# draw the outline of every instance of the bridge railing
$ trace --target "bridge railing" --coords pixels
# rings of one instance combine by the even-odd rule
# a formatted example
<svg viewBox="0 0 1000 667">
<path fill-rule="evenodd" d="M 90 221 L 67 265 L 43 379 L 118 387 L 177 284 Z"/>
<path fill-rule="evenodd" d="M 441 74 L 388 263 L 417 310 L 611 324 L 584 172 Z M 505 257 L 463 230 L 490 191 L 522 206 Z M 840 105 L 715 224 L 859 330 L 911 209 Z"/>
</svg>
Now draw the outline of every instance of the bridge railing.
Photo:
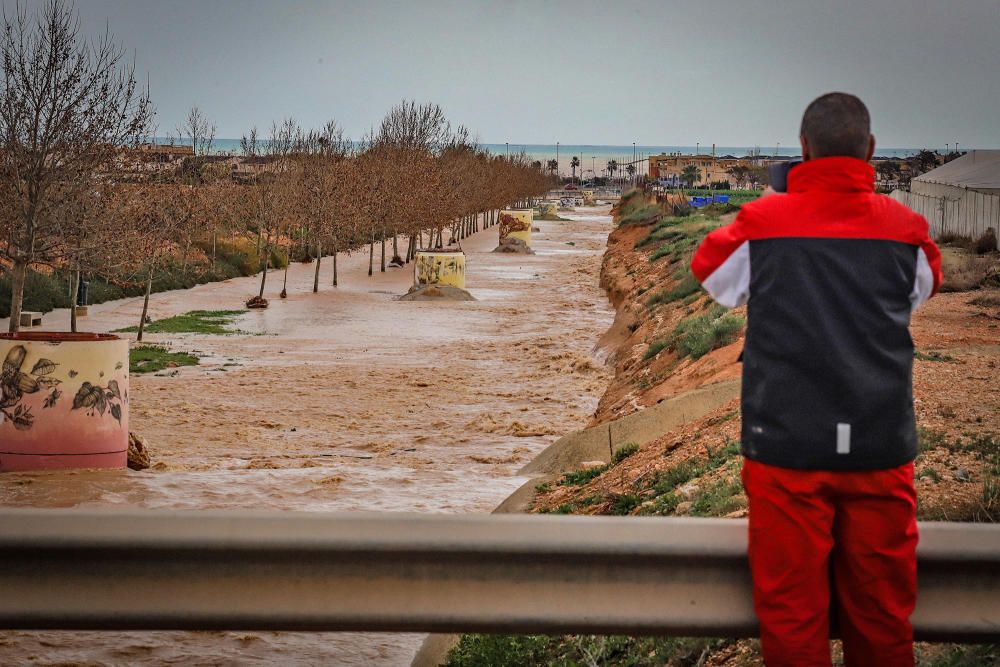
<svg viewBox="0 0 1000 667">
<path fill-rule="evenodd" d="M 746 523 L 741 520 L 500 515 L 472 516 L 381 514 L 36 510 L 0 511 L 0 626 L 7 629 L 310 630 L 549 633 L 553 632 L 729 636 L 752 636 L 756 631 L 746 559 Z M 918 637 L 929 640 L 994 641 L 1000 638 L 1000 526 L 924 522 L 918 554 L 920 599 L 913 619 Z"/>
</svg>

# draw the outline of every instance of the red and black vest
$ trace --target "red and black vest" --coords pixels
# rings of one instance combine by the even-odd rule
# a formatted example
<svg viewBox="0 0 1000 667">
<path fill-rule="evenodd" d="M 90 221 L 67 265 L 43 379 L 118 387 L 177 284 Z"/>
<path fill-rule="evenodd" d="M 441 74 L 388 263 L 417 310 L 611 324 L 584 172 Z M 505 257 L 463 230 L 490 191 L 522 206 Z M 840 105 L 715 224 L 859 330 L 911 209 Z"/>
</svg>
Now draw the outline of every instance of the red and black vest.
<svg viewBox="0 0 1000 667">
<path fill-rule="evenodd" d="M 690 268 L 708 292 L 723 306 L 748 305 L 742 389 L 742 453 L 749 459 L 781 467 L 818 470 L 874 470 L 900 466 L 916 458 L 917 441 L 912 392 L 913 343 L 908 329 L 912 312 L 938 290 L 941 281 L 939 249 L 929 237 L 927 220 L 901 204 L 874 191 L 874 170 L 866 162 L 846 156 L 809 160 L 789 172 L 788 193 L 767 196 L 743 206 L 735 221 L 710 233 L 698 249 Z"/>
</svg>

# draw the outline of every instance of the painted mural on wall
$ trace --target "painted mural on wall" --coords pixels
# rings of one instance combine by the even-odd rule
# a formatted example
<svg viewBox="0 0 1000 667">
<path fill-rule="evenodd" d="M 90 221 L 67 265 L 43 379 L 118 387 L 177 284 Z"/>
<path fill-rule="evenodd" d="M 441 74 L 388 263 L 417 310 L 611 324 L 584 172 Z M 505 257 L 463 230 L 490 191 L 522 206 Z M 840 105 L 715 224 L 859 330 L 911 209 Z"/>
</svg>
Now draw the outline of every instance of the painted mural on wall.
<svg viewBox="0 0 1000 667">
<path fill-rule="evenodd" d="M 76 340 L 53 339 L 54 334 L 22 334 L 15 337 L 0 337 L 0 356 L 3 360 L 0 376 L 0 470 L 19 470 L 75 467 L 125 467 L 128 437 L 128 342 L 112 336 L 78 335 Z"/>
<path fill-rule="evenodd" d="M 531 231 L 533 220 L 533 212 L 530 208 L 526 210 L 505 210 L 500 212 L 499 239 L 500 243 L 509 238 L 516 238 L 522 240 L 526 245 L 530 245 L 531 239 Z"/>
<path fill-rule="evenodd" d="M 585 206 L 591 206 L 595 205 L 594 191 L 590 190 L 582 190 L 581 192 L 583 200 Z"/>
<path fill-rule="evenodd" d="M 416 286 L 431 285 L 442 285 L 465 289 L 465 257 L 464 252 L 417 251 L 414 269 L 414 280 Z"/>
<path fill-rule="evenodd" d="M 540 212 L 543 217 L 558 217 L 558 202 L 552 201 L 543 201 L 540 205 Z"/>
</svg>

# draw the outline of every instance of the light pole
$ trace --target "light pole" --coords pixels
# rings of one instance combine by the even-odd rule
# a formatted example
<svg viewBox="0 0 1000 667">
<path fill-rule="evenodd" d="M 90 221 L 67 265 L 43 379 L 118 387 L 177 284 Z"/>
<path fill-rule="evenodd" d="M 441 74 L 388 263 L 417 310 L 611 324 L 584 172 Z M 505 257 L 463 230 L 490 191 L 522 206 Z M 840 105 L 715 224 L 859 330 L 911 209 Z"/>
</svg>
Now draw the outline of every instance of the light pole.
<svg viewBox="0 0 1000 667">
<path fill-rule="evenodd" d="M 596 181 L 597 175 L 596 176 L 595 162 L 596 156 L 592 156 L 592 176 L 595 181 Z"/>
<path fill-rule="evenodd" d="M 557 164 L 556 171 L 557 179 L 558 179 L 560 175 L 559 164 L 559 143 L 557 140 L 556 145 L 556 160 Z"/>
<path fill-rule="evenodd" d="M 506 150 L 506 158 L 509 159 L 509 142 L 505 142 Z"/>
</svg>

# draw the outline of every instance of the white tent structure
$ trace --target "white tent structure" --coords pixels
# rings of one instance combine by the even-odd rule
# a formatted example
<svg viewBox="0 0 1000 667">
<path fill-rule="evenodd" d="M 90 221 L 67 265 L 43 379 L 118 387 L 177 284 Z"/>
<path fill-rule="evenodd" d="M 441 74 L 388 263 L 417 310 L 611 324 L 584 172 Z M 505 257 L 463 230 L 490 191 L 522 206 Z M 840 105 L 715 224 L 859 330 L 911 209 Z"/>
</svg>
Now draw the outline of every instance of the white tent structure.
<svg viewBox="0 0 1000 667">
<path fill-rule="evenodd" d="M 944 233 L 950 233 L 977 239 L 989 228 L 1000 231 L 1000 150 L 973 150 L 950 162 L 913 179 L 910 192 L 894 191 L 891 196 L 927 218 L 930 223 L 932 235 L 936 237 Z"/>
</svg>

